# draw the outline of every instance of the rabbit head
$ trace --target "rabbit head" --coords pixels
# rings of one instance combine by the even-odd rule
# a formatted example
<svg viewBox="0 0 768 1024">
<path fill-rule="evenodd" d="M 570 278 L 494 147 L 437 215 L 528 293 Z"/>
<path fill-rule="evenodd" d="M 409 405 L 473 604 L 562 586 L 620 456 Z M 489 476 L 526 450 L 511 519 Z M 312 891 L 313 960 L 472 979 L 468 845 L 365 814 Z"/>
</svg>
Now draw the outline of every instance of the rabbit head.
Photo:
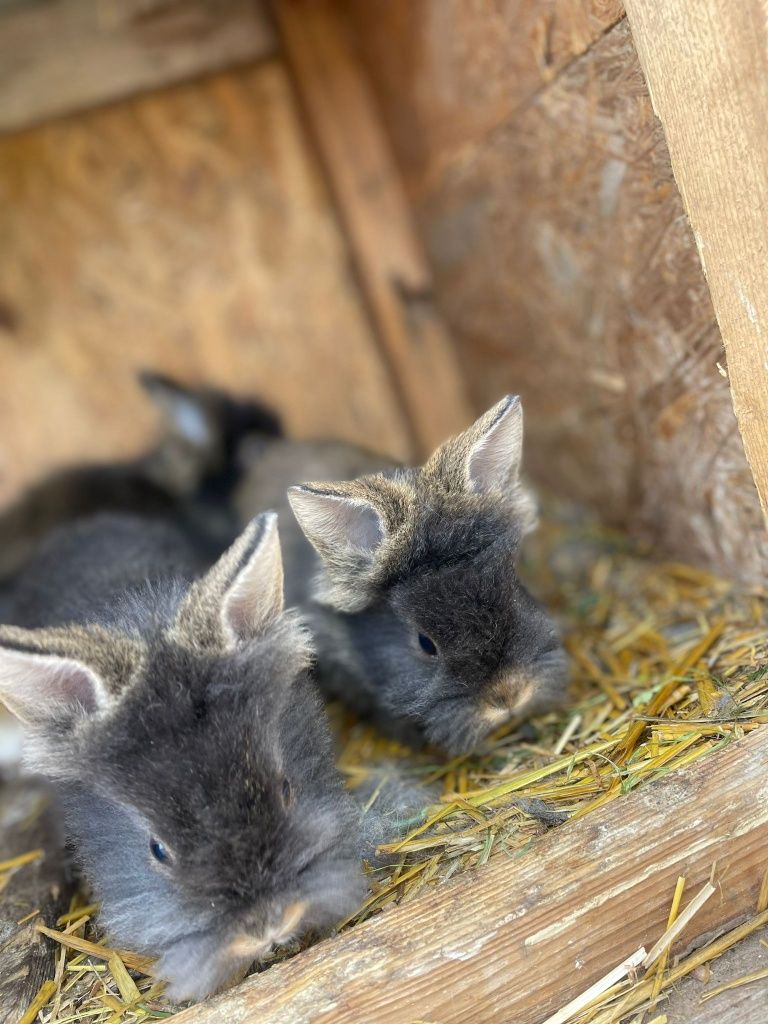
<svg viewBox="0 0 768 1024">
<path fill-rule="evenodd" d="M 566 659 L 553 621 L 520 581 L 516 565 L 522 537 L 535 526 L 535 506 L 520 480 L 523 427 L 521 400 L 511 396 L 498 403 L 465 432 L 441 445 L 423 467 L 373 474 L 345 483 L 312 483 L 290 489 L 289 500 L 299 524 L 323 563 L 316 585 L 314 622 L 319 634 L 321 669 L 337 678 L 339 691 L 361 693 L 360 710 L 371 712 L 409 740 L 422 738 L 453 753 L 466 751 L 507 718 L 544 709 L 563 697 L 567 681 Z M 353 677 L 355 684 L 344 689 L 344 680 Z"/>
</svg>

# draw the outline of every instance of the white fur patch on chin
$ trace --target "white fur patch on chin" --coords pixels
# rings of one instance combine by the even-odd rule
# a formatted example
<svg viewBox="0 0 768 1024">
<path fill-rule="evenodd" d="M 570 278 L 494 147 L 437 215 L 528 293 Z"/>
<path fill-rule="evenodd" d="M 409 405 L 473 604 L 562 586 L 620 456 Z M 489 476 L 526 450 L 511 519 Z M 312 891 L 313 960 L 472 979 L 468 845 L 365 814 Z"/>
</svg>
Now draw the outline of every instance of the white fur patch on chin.
<svg viewBox="0 0 768 1024">
<path fill-rule="evenodd" d="M 201 1000 L 241 979 L 254 959 L 253 956 L 238 960 L 232 957 L 226 957 L 218 947 L 212 948 L 212 942 L 198 939 L 178 942 L 161 957 L 155 968 L 157 978 L 166 981 L 166 994 L 173 1003 Z"/>
<path fill-rule="evenodd" d="M 495 693 L 496 699 L 493 704 L 485 706 L 480 712 L 479 716 L 483 723 L 490 729 L 499 726 L 526 708 L 534 695 L 535 687 L 535 682 L 531 680 L 521 680 L 517 674 L 513 673 L 496 687 Z M 499 700 L 503 700 L 504 704 L 500 705 Z"/>
</svg>

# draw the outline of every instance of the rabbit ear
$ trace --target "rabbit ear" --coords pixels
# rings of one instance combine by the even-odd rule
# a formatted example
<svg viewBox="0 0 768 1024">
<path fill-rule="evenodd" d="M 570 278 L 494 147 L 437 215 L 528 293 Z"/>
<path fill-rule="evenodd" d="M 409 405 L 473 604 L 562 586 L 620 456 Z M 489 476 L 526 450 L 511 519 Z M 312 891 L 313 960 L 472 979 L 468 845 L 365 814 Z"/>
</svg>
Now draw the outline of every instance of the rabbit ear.
<svg viewBox="0 0 768 1024">
<path fill-rule="evenodd" d="M 283 571 L 276 512 L 268 512 L 255 517 L 246 529 L 206 575 L 192 586 L 177 616 L 176 630 L 187 641 L 199 646 L 217 649 L 232 649 L 260 635 L 269 624 L 279 617 L 283 610 Z"/>
<path fill-rule="evenodd" d="M 521 479 L 523 428 L 523 412 L 520 397 L 509 395 L 490 409 L 465 431 L 441 445 L 422 469 L 428 480 L 431 476 L 451 492 L 458 491 L 498 496 L 505 502 L 512 512 L 521 537 L 536 528 L 537 512 L 535 500 Z"/>
<path fill-rule="evenodd" d="M 70 714 L 95 713 L 111 704 L 120 685 L 135 668 L 139 654 L 126 639 L 95 628 L 72 628 L 29 630 L 3 626 L 0 630 L 0 700 L 23 722 L 39 724 L 60 720 Z"/>
<path fill-rule="evenodd" d="M 288 499 L 298 523 L 308 539 L 323 558 L 335 554 L 345 554 L 358 555 L 365 559 L 371 559 L 385 539 L 385 530 L 381 515 L 370 502 L 361 497 L 319 489 L 311 484 L 288 488 Z"/>
<path fill-rule="evenodd" d="M 465 459 L 465 471 L 467 486 L 476 492 L 485 493 L 496 491 L 507 492 L 516 486 L 521 469 L 523 433 L 523 413 L 520 396 L 507 396 L 485 414 L 459 439 L 466 438 L 468 448 Z"/>
<path fill-rule="evenodd" d="M 214 431 L 209 411 L 196 393 L 168 377 L 154 371 L 144 370 L 139 373 L 139 382 L 163 418 L 171 435 L 194 449 L 208 450 L 215 442 Z"/>
</svg>

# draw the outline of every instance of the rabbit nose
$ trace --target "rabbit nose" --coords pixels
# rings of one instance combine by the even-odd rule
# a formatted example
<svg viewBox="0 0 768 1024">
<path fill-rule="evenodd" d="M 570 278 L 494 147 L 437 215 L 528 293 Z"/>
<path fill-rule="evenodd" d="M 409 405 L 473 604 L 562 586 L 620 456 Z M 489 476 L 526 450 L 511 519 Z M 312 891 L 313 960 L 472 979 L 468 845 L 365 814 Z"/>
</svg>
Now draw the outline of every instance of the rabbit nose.
<svg viewBox="0 0 768 1024">
<path fill-rule="evenodd" d="M 284 941 L 294 933 L 298 927 L 307 909 L 307 905 L 305 901 L 296 901 L 286 906 L 280 925 L 280 937 L 274 941 Z"/>
<path fill-rule="evenodd" d="M 307 906 L 304 901 L 296 901 L 287 905 L 278 919 L 267 927 L 262 936 L 257 936 L 243 932 L 239 933 L 230 941 L 227 951 L 231 956 L 244 959 L 249 958 L 255 960 L 266 954 L 272 946 L 286 941 L 294 935 L 305 913 Z"/>
<path fill-rule="evenodd" d="M 491 728 L 501 724 L 525 706 L 530 700 L 533 694 L 535 683 L 531 678 L 516 670 L 504 672 L 495 682 L 487 695 L 480 713 L 482 718 Z"/>
</svg>

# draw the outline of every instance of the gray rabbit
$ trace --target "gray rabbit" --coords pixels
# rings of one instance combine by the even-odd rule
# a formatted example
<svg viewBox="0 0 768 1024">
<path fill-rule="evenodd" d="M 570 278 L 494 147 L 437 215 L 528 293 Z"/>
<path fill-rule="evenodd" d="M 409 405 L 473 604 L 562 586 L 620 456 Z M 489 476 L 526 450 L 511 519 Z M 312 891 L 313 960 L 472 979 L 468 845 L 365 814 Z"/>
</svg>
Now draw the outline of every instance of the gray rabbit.
<svg viewBox="0 0 768 1024">
<path fill-rule="evenodd" d="M 6 603 L 14 624 L 0 627 L 0 697 L 27 726 L 26 764 L 50 781 L 61 804 L 70 841 L 102 907 L 101 919 L 112 941 L 159 957 L 157 975 L 168 979 L 171 999 L 200 998 L 221 986 L 272 946 L 307 930 L 326 929 L 356 908 L 365 890 L 360 864 L 359 814 L 336 773 L 322 707 L 306 671 L 310 656 L 308 633 L 295 613 L 283 611 L 282 566 L 275 514 L 256 517 L 210 570 L 186 535 L 169 522 L 129 516 L 99 516 L 63 526 L 47 538 L 16 579 Z"/>
<path fill-rule="evenodd" d="M 211 388 L 187 388 L 158 373 L 143 371 L 138 380 L 160 414 L 163 430 L 159 443 L 148 452 L 130 460 L 72 466 L 56 472 L 29 489 L 17 502 L 0 512 L 0 577 L 10 576 L 34 550 L 36 544 L 54 527 L 93 514 L 105 512 L 125 512 L 169 519 L 187 531 L 215 557 L 234 537 L 238 528 L 228 510 L 227 499 L 238 477 L 236 452 L 242 438 L 256 432 L 265 437 L 280 435 L 279 420 L 269 411 L 256 403 L 239 400 Z"/>
<path fill-rule="evenodd" d="M 511 716 L 525 716 L 548 708 L 565 698 L 568 664 L 553 620 L 519 580 L 516 565 L 522 539 L 535 525 L 535 507 L 520 478 L 524 418 L 519 397 L 507 396 L 462 434 L 445 442 L 421 468 L 400 468 L 350 445 L 264 438 L 243 444 L 244 473 L 234 499 L 242 521 L 264 507 L 278 507 L 284 546 L 288 599 L 303 608 L 317 641 L 317 678 L 324 689 L 375 720 L 389 732 L 413 744 L 427 741 L 455 754 L 470 750 L 490 731 Z M 344 482 L 299 483 L 326 478 Z"/>
</svg>

